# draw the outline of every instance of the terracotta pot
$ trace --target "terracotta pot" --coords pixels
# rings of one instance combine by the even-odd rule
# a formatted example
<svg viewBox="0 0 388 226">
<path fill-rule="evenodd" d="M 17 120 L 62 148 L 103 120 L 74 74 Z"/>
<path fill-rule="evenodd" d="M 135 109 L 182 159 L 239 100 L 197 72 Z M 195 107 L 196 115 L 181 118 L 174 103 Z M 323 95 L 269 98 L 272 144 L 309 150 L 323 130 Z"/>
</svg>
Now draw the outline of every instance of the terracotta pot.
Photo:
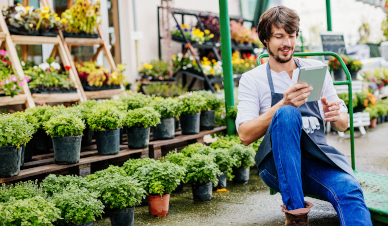
<svg viewBox="0 0 388 226">
<path fill-rule="evenodd" d="M 368 127 L 372 128 L 375 128 L 377 124 L 377 119 L 371 119 L 370 122 L 370 126 Z"/>
<path fill-rule="evenodd" d="M 151 216 L 155 216 L 159 217 L 166 216 L 168 212 L 169 208 L 169 204 L 170 194 L 166 194 L 162 196 L 158 195 L 149 195 L 147 196 L 148 202 L 149 212 Z"/>
</svg>

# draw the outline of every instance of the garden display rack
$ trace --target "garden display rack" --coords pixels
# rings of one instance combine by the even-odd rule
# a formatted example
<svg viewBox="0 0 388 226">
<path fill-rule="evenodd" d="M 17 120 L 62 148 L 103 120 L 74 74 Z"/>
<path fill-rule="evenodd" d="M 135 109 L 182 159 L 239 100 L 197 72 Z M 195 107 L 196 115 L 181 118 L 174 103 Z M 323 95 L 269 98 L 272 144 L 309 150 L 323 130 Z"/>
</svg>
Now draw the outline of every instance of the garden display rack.
<svg viewBox="0 0 388 226">
<path fill-rule="evenodd" d="M 373 174 L 359 171 L 355 171 L 355 159 L 354 132 L 353 117 L 352 82 L 351 77 L 349 72 L 345 64 L 339 55 L 331 52 L 316 52 L 312 53 L 295 53 L 294 56 L 333 56 L 337 58 L 346 74 L 347 78 L 347 81 L 342 81 L 334 82 L 334 85 L 348 85 L 349 105 L 350 126 L 351 160 L 351 164 L 355 174 L 356 178 L 360 183 L 364 193 L 364 198 L 367 206 L 370 211 L 372 219 L 377 223 L 376 225 L 380 224 L 384 225 L 388 224 L 388 177 Z M 268 56 L 268 54 L 261 54 L 257 59 L 259 66 L 261 63 L 261 59 Z M 321 198 L 314 195 L 305 194 L 305 196 L 321 199 Z M 271 194 L 276 194 L 276 191 L 271 189 Z"/>
<path fill-rule="evenodd" d="M 194 49 L 206 49 L 211 50 L 215 57 L 217 61 L 221 61 L 221 58 L 217 50 L 220 48 L 220 43 L 212 41 L 207 41 L 201 44 L 195 42 L 191 42 L 184 34 L 180 24 L 177 19 L 177 16 L 180 15 L 182 25 L 184 22 L 185 16 L 195 17 L 200 30 L 204 32 L 205 28 L 200 18 L 210 15 L 214 17 L 219 18 L 219 14 L 198 11 L 177 9 L 173 9 L 172 16 L 178 28 L 182 35 L 183 38 L 177 39 L 173 37 L 172 40 L 182 45 L 182 49 L 183 55 L 186 51 L 190 51 L 199 66 L 200 72 L 193 70 L 186 70 L 182 69 L 182 68 L 175 73 L 174 76 L 179 73 L 184 74 L 182 81 L 183 85 L 187 84 L 185 75 L 189 75 L 193 78 L 188 86 L 188 90 L 190 91 L 194 85 L 197 79 L 201 80 L 205 82 L 205 89 L 209 89 L 213 92 L 215 91 L 213 85 L 216 83 L 222 83 L 222 77 L 216 76 L 214 78 L 210 78 L 203 73 L 203 70 L 199 63 L 199 60 L 195 56 Z M 160 28 L 160 11 L 162 8 L 158 6 L 157 11 L 158 27 L 159 59 L 161 59 L 161 42 L 162 38 Z M 232 50 L 248 51 L 253 52 L 254 46 L 232 44 Z M 244 22 L 250 22 L 253 26 L 253 21 L 235 17 L 231 17 L 229 19 Z M 241 78 L 241 75 L 234 75 L 234 80 L 237 81 Z"/>
<path fill-rule="evenodd" d="M 99 47 L 94 55 L 92 60 L 95 61 L 102 50 L 104 54 L 109 63 L 112 72 L 117 70 L 116 66 L 110 51 L 109 50 L 109 45 L 106 40 L 103 36 L 101 31 L 99 27 L 97 29 L 98 38 L 87 38 L 65 37 L 63 36 L 63 32 L 59 29 L 59 34 L 62 40 L 66 54 L 69 59 L 72 59 L 71 54 L 71 50 L 72 46 L 93 46 L 98 45 Z M 110 98 L 121 93 L 125 93 L 125 89 L 122 83 L 120 83 L 120 89 L 114 89 L 94 91 L 84 91 L 84 90 L 80 81 L 79 76 L 74 63 L 72 60 L 70 60 L 70 64 L 72 73 L 75 74 L 77 81 L 80 85 L 80 89 L 81 89 L 85 99 L 93 99 Z M 48 0 L 39 0 L 45 6 L 51 6 Z M 68 0 L 68 6 L 70 7 L 72 4 L 72 0 Z M 51 9 L 53 12 L 55 10 Z"/>
</svg>

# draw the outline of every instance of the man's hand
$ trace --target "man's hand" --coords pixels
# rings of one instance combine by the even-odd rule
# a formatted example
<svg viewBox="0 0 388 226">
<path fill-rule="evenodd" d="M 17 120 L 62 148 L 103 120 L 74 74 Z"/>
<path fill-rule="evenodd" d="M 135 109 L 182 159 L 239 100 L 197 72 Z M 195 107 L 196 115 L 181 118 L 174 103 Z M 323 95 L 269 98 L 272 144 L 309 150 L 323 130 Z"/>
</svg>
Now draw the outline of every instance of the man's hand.
<svg viewBox="0 0 388 226">
<path fill-rule="evenodd" d="M 303 104 L 307 102 L 308 98 L 308 97 L 313 89 L 313 88 L 306 83 L 297 83 L 287 89 L 284 93 L 283 100 L 283 105 L 290 105 L 294 106 L 298 108 Z"/>
<path fill-rule="evenodd" d="M 326 98 L 327 97 L 322 97 L 321 101 L 322 101 L 323 108 L 324 114 L 325 116 L 324 121 L 329 122 L 335 122 L 340 119 L 340 114 L 339 109 L 340 111 L 340 104 L 343 102 L 338 100 L 329 103 Z"/>
</svg>

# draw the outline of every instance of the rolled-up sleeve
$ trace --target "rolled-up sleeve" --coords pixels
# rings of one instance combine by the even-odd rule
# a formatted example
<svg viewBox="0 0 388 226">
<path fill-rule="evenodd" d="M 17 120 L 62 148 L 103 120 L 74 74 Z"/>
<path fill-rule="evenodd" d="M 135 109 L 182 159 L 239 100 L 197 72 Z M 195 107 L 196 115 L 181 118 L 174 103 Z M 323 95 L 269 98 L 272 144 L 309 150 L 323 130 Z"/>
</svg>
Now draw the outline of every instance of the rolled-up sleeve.
<svg viewBox="0 0 388 226">
<path fill-rule="evenodd" d="M 244 74 L 240 80 L 239 86 L 238 101 L 238 105 L 237 109 L 238 109 L 236 121 L 235 120 L 237 132 L 240 124 L 254 119 L 259 116 L 260 107 L 258 90 L 254 82 L 250 81 L 249 76 L 250 78 L 249 74 Z"/>
</svg>

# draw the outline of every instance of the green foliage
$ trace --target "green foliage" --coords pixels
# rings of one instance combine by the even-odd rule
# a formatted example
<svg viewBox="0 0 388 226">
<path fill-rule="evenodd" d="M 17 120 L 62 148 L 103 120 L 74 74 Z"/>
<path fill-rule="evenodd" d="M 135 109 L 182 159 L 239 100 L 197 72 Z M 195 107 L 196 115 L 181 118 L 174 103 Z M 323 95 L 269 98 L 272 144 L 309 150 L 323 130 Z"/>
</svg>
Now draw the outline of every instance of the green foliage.
<svg viewBox="0 0 388 226">
<path fill-rule="evenodd" d="M 38 120 L 32 113 L 33 112 L 22 112 L 20 111 L 13 114 L 16 116 L 21 117 L 27 120 L 27 122 L 33 125 L 34 127 L 34 134 L 37 131 L 40 126 L 40 124 Z"/>
<path fill-rule="evenodd" d="M 116 129 L 121 127 L 122 125 L 122 119 L 123 115 L 120 112 L 120 111 L 115 108 L 110 108 L 106 106 L 96 106 L 92 112 L 89 115 L 87 122 L 91 130 L 95 131 L 110 130 Z"/>
<path fill-rule="evenodd" d="M 228 149 L 234 145 L 239 144 L 237 143 L 236 142 L 232 140 L 228 140 L 220 138 L 219 137 L 216 141 L 210 144 L 210 147 L 214 149 L 223 148 L 224 148 Z"/>
<path fill-rule="evenodd" d="M 36 197 L 21 200 L 17 200 L 12 202 L 0 204 L 0 225 L 5 226 L 36 226 L 40 225 L 51 226 L 60 218 L 60 210 L 52 203 L 47 201 L 40 196 L 34 196 Z"/>
<path fill-rule="evenodd" d="M 67 225 L 71 224 L 78 225 L 82 225 L 96 220 L 96 217 L 100 217 L 103 212 L 104 205 L 98 198 L 98 193 L 90 191 L 84 188 L 80 188 L 76 186 L 70 186 L 65 188 L 63 192 L 54 194 L 54 196 L 50 199 L 61 212 L 61 216 L 62 220 L 58 221 L 62 224 L 59 225 Z"/>
<path fill-rule="evenodd" d="M 179 96 L 180 101 L 182 105 L 181 114 L 184 115 L 192 115 L 197 113 L 201 111 L 201 109 L 203 109 L 206 104 L 206 102 L 204 98 L 199 94 L 196 92 L 192 92 Z"/>
<path fill-rule="evenodd" d="M 227 135 L 229 136 L 224 136 L 220 137 L 214 142 L 209 146 L 215 149 L 220 148 L 224 148 L 228 149 L 237 144 L 242 144 L 242 143 L 238 135 Z M 248 145 L 248 147 L 252 147 L 255 150 L 257 150 L 261 143 L 263 139 L 263 137 Z"/>
<path fill-rule="evenodd" d="M 26 182 L 19 182 L 15 184 L 8 186 L 4 185 L 3 183 L 0 189 L 0 202 L 7 202 L 11 200 L 13 201 L 16 200 L 20 200 L 30 198 L 37 196 L 45 197 L 43 190 L 39 188 L 37 181 L 33 182 L 34 181 L 30 181 Z"/>
<path fill-rule="evenodd" d="M 214 157 L 214 161 L 218 166 L 221 172 L 226 172 L 224 171 L 231 172 L 232 168 L 235 164 L 236 160 L 232 158 L 232 157 L 229 152 L 228 149 L 211 149 L 211 151 L 206 151 L 206 149 L 204 149 L 200 151 L 199 150 L 198 154 L 202 154 L 211 155 Z"/>
<path fill-rule="evenodd" d="M 35 127 L 31 124 L 22 116 L 17 115 L 13 114 L 4 114 L 0 116 L 0 146 L 14 146 L 19 148 L 21 144 L 29 142 L 32 137 L 32 135 L 35 131 Z"/>
<path fill-rule="evenodd" d="M 132 93 L 132 94 L 125 97 L 122 97 L 121 100 L 126 104 L 127 108 L 127 110 L 133 110 L 138 108 L 142 108 L 147 106 L 151 103 L 152 99 L 152 98 L 145 95 L 141 93 Z"/>
<path fill-rule="evenodd" d="M 153 95 L 163 97 L 176 97 L 183 94 L 187 92 L 187 86 L 182 86 L 180 82 L 179 81 L 176 83 L 171 84 L 161 83 L 151 83 L 144 87 L 145 93 L 148 95 Z"/>
<path fill-rule="evenodd" d="M 154 195 L 159 195 L 170 194 L 180 183 L 184 176 L 186 169 L 178 165 L 167 161 L 163 162 L 156 161 L 152 164 L 145 165 L 138 169 L 134 176 L 136 178 L 143 184 L 144 184 L 147 194 Z"/>
<path fill-rule="evenodd" d="M 255 154 L 255 150 L 251 147 L 247 147 L 242 145 L 234 145 L 229 149 L 231 157 L 236 161 L 234 166 L 237 168 L 244 167 L 242 168 L 247 168 L 253 166 L 255 162 L 254 158 Z"/>
<path fill-rule="evenodd" d="M 93 174 L 88 175 L 87 178 L 88 181 L 93 181 L 99 178 L 104 177 L 109 177 L 109 175 L 116 174 L 123 176 L 127 176 L 127 174 L 123 168 L 117 166 L 111 165 L 106 169 L 98 171 Z"/>
<path fill-rule="evenodd" d="M 227 116 L 230 117 L 235 121 L 237 117 L 237 111 L 238 113 L 237 106 L 232 106 L 231 108 L 230 106 Z"/>
<path fill-rule="evenodd" d="M 199 94 L 204 97 L 204 98 L 206 102 L 207 103 L 203 106 L 202 110 L 204 111 L 209 110 L 215 110 L 219 109 L 224 102 L 224 100 L 216 97 L 214 94 L 207 92 L 200 92 Z"/>
<path fill-rule="evenodd" d="M 170 98 L 166 99 L 159 98 L 155 98 L 153 102 L 152 102 L 150 106 L 154 108 L 156 111 L 160 113 L 162 119 L 163 118 L 177 117 L 180 113 L 181 106 L 181 102 L 179 102 L 175 99 Z"/>
<path fill-rule="evenodd" d="M 65 188 L 69 186 L 75 186 L 81 188 L 88 188 L 89 184 L 89 182 L 83 177 L 78 176 L 74 175 L 67 175 L 65 176 L 61 175 L 57 176 L 53 174 L 49 174 L 40 184 L 41 189 L 45 192 L 50 196 L 51 196 L 57 193 L 62 193 Z"/>
<path fill-rule="evenodd" d="M 45 123 L 45 129 L 47 134 L 52 137 L 58 137 L 75 136 L 82 135 L 83 131 L 85 128 L 85 123 L 79 118 L 72 114 L 62 114 L 64 115 L 59 115 L 51 118 L 49 121 Z"/>
<path fill-rule="evenodd" d="M 151 126 L 155 126 L 160 123 L 160 120 L 161 116 L 157 111 L 150 107 L 143 107 L 145 108 L 140 108 L 128 111 L 123 121 L 123 125 L 127 127 L 131 127 L 135 126 L 142 127 L 146 128 Z"/>
<path fill-rule="evenodd" d="M 204 147 L 205 146 L 201 143 L 196 142 L 198 143 L 191 144 L 182 149 L 181 152 L 183 154 L 187 157 L 190 157 Z"/>
<path fill-rule="evenodd" d="M 125 171 L 128 176 L 133 176 L 138 169 L 139 168 L 146 165 L 153 164 L 154 164 L 155 160 L 150 158 L 144 158 L 142 159 L 130 159 L 126 161 L 123 165 L 122 169 Z"/>
<path fill-rule="evenodd" d="M 217 186 L 218 182 L 218 181 L 217 177 L 221 175 L 222 173 L 219 169 L 218 165 L 214 163 L 214 156 L 210 155 L 193 154 L 191 158 L 188 160 L 186 170 L 187 168 L 187 172 L 186 181 L 204 183 L 211 181 L 213 182 L 213 186 Z"/>
<path fill-rule="evenodd" d="M 44 122 L 43 118 L 45 114 L 45 112 L 49 109 L 51 109 L 51 106 L 47 105 L 42 105 L 44 106 L 38 106 L 31 108 L 26 109 L 25 112 L 27 113 L 31 113 L 38 121 L 39 125 L 38 129 L 43 128 L 43 122 Z"/>
<path fill-rule="evenodd" d="M 222 105 L 217 111 L 216 109 L 215 116 L 215 121 L 216 125 L 221 126 L 225 126 L 226 124 L 226 111 L 224 107 Z"/>
<path fill-rule="evenodd" d="M 96 100 L 88 100 L 83 102 L 79 105 L 77 106 L 79 107 L 81 114 L 81 118 L 86 122 L 89 115 L 90 114 L 91 114 L 94 108 L 98 103 Z"/>
<path fill-rule="evenodd" d="M 371 114 L 370 115 L 370 119 L 375 119 L 379 116 L 377 111 L 376 108 L 374 108 L 373 106 L 371 107 L 364 108 L 366 109 L 362 112 L 367 113 Z"/>
<path fill-rule="evenodd" d="M 172 163 L 176 164 L 185 168 L 187 163 L 188 159 L 183 153 L 178 153 L 177 150 L 173 150 L 175 151 L 170 152 L 166 155 L 163 158 L 162 156 L 162 161 L 168 161 Z"/>
</svg>

